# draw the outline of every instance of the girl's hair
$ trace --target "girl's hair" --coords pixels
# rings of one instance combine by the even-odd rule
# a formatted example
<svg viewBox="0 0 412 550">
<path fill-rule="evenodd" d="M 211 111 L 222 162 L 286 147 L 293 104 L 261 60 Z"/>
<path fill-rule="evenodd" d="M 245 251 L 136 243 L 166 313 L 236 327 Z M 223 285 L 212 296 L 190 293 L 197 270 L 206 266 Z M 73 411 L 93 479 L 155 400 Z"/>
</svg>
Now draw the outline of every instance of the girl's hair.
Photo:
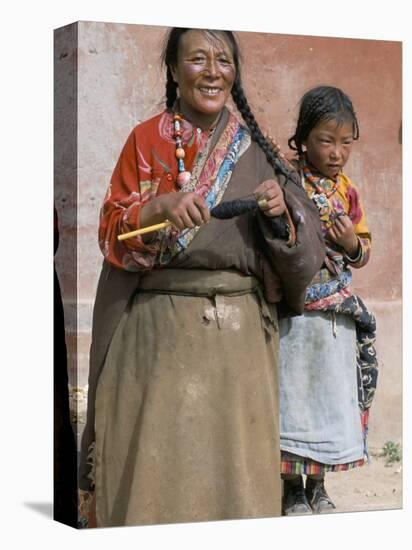
<svg viewBox="0 0 412 550">
<path fill-rule="evenodd" d="M 308 137 L 311 130 L 321 122 L 330 120 L 334 120 L 340 125 L 346 122 L 352 123 L 353 135 L 354 140 L 359 139 L 359 128 L 357 118 L 351 100 L 341 89 L 331 86 L 318 86 L 305 93 L 301 100 L 298 121 L 294 135 L 288 141 L 289 147 L 297 152 L 299 156 L 303 156 L 303 151 L 302 147 L 303 143 Z"/>
<path fill-rule="evenodd" d="M 235 80 L 231 92 L 234 102 L 247 125 L 251 133 L 252 139 L 257 143 L 264 153 L 268 161 L 274 169 L 276 174 L 281 173 L 289 180 L 291 174 L 279 158 L 273 146 L 264 136 L 250 108 L 243 90 L 241 81 L 240 58 L 240 50 L 237 41 L 233 32 L 224 30 L 214 30 L 179 28 L 172 28 L 168 33 L 166 37 L 163 49 L 162 60 L 166 67 L 166 107 L 171 110 L 177 98 L 177 84 L 173 79 L 172 73 L 170 67 L 177 65 L 178 59 L 178 51 L 180 39 L 183 34 L 190 30 L 199 30 L 204 33 L 217 40 L 221 40 L 219 34 L 223 34 L 230 44 L 232 51 L 236 73 Z"/>
</svg>

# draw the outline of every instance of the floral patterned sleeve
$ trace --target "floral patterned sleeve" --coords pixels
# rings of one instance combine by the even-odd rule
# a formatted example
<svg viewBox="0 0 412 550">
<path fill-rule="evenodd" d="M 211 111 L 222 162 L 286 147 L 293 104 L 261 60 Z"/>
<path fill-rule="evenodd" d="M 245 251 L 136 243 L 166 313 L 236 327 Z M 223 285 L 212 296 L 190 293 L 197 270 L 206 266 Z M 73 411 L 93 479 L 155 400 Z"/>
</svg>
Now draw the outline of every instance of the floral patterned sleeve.
<svg viewBox="0 0 412 550">
<path fill-rule="evenodd" d="M 138 164 L 138 154 L 135 131 L 131 132 L 125 144 L 115 168 L 103 204 L 100 214 L 99 235 L 99 245 L 106 260 L 113 265 L 129 271 L 136 271 L 150 269 L 153 265 L 156 254 L 156 247 L 145 244 L 140 236 L 120 241 L 116 238 L 119 234 L 135 230 L 140 227 L 140 212 L 143 205 L 153 197 L 153 190 L 151 185 L 142 185 Z M 150 178 L 150 167 L 148 167 L 148 178 Z"/>
<path fill-rule="evenodd" d="M 345 254 L 344 256 L 347 263 L 354 268 L 360 268 L 366 265 L 370 258 L 371 244 L 371 234 L 368 228 L 364 208 L 358 190 L 351 180 L 345 176 L 347 186 L 346 189 L 346 197 L 348 205 L 348 214 L 353 223 L 355 232 L 359 242 L 359 250 L 358 254 L 354 259 Z"/>
</svg>

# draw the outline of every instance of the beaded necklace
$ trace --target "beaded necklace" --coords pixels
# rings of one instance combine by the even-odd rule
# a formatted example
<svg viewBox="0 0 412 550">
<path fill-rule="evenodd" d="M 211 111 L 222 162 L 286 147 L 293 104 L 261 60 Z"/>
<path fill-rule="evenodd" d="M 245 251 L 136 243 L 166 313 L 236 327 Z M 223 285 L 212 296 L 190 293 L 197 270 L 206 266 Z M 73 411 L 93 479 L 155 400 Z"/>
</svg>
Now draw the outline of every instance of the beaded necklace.
<svg viewBox="0 0 412 550">
<path fill-rule="evenodd" d="M 307 165 L 304 165 L 303 168 L 304 175 L 306 180 L 314 187 L 318 194 L 325 194 L 326 198 L 330 198 L 335 192 L 338 186 L 338 176 L 335 181 L 329 178 L 325 177 L 320 178 L 313 175 Z"/>
<path fill-rule="evenodd" d="M 191 177 L 191 172 L 186 170 L 184 164 L 185 152 L 183 148 L 182 139 L 181 122 L 184 120 L 180 114 L 174 114 L 173 119 L 173 126 L 174 130 L 173 135 L 176 143 L 176 147 L 175 154 L 178 164 L 178 170 L 177 183 L 179 187 L 182 187 L 190 181 Z"/>
<path fill-rule="evenodd" d="M 319 211 L 321 216 L 328 214 L 330 210 L 329 202 L 328 199 L 336 192 L 339 182 L 339 176 L 337 176 L 336 181 L 326 177 L 317 177 L 313 175 L 305 161 L 302 167 L 305 182 L 309 183 L 314 189 L 314 191 L 310 197 L 316 205 Z"/>
<path fill-rule="evenodd" d="M 175 140 L 176 145 L 175 154 L 178 165 L 178 175 L 176 181 L 177 185 L 183 190 L 187 187 L 193 176 L 190 171 L 186 170 L 184 162 L 185 155 L 185 151 L 183 147 L 182 136 L 182 124 L 184 119 L 183 115 L 179 113 L 175 113 L 172 118 L 173 128 L 173 137 Z M 211 139 L 214 132 L 221 117 L 222 111 L 219 116 L 217 121 L 214 123 L 213 127 L 209 128 L 206 147 L 202 154 L 208 154 L 210 147 Z M 202 134 L 202 130 L 199 126 L 196 130 L 198 134 Z"/>
</svg>

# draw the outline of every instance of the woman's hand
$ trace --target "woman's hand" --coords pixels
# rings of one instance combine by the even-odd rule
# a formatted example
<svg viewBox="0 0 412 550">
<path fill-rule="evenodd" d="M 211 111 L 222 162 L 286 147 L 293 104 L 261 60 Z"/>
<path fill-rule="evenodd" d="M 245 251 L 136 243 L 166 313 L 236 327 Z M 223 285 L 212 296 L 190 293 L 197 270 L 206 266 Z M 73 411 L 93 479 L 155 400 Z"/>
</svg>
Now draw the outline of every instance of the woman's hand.
<svg viewBox="0 0 412 550">
<path fill-rule="evenodd" d="M 334 242 L 343 247 L 347 255 L 354 258 L 357 256 L 359 247 L 359 242 L 354 229 L 352 222 L 347 214 L 336 216 L 336 217 L 332 226 L 329 230 L 327 236 Z"/>
<path fill-rule="evenodd" d="M 276 180 L 266 180 L 255 189 L 254 194 L 260 209 L 266 216 L 273 217 L 282 215 L 286 209 L 283 192 Z"/>
<path fill-rule="evenodd" d="M 186 228 L 194 228 L 210 221 L 210 213 L 205 200 L 194 192 L 190 193 L 173 192 L 156 197 L 142 208 L 141 213 L 140 225 L 143 227 L 167 220 L 171 221 L 180 231 Z"/>
</svg>

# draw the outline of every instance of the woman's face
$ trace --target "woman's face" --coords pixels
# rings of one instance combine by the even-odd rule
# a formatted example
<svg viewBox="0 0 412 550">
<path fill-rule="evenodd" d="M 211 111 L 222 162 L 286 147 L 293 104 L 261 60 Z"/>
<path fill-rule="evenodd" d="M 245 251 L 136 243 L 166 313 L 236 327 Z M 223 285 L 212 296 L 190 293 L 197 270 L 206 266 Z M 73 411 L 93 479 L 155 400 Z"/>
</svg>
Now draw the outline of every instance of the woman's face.
<svg viewBox="0 0 412 550">
<path fill-rule="evenodd" d="M 189 119 L 192 123 L 205 129 L 211 127 L 218 117 L 230 95 L 236 75 L 236 71 L 231 47 L 225 35 L 217 31 L 212 35 L 206 31 L 196 30 L 191 30 L 186 32 L 181 36 L 179 45 L 177 65 L 170 67 L 173 77 L 179 88 L 180 102 L 180 107 L 183 115 Z"/>
<path fill-rule="evenodd" d="M 336 120 L 332 119 L 326 121 L 322 121 L 310 131 L 308 138 L 303 143 L 306 147 L 306 154 L 308 162 L 314 166 L 320 173 L 329 178 L 334 178 L 345 165 L 349 157 L 353 142 L 353 126 L 351 122 L 345 122 L 339 125 Z"/>
</svg>

